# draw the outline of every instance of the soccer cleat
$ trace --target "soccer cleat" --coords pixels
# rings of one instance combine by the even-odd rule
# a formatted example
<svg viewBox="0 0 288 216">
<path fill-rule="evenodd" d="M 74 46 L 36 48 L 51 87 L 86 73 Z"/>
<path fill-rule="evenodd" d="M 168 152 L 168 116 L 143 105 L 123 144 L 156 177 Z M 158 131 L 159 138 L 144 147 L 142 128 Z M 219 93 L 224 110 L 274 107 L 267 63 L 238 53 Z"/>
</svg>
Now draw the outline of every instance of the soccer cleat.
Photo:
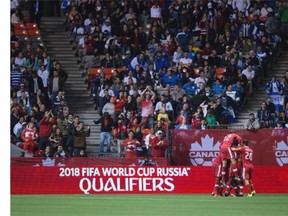
<svg viewBox="0 0 288 216">
<path fill-rule="evenodd" d="M 220 180 L 220 183 L 224 186 L 226 186 L 225 180 Z"/>
<path fill-rule="evenodd" d="M 214 197 L 220 197 L 222 196 L 218 194 L 214 194 Z"/>
<path fill-rule="evenodd" d="M 226 191 L 224 194 L 224 197 L 226 197 L 230 196 L 230 193 Z"/>
<path fill-rule="evenodd" d="M 253 196 L 252 193 L 251 193 L 246 196 L 248 197 L 252 197 Z"/>
<path fill-rule="evenodd" d="M 256 191 L 254 190 L 250 193 L 254 196 L 256 193 Z"/>
<path fill-rule="evenodd" d="M 242 181 L 241 180 L 241 178 L 239 177 L 234 177 L 234 180 L 238 182 Z"/>
<path fill-rule="evenodd" d="M 243 197 L 244 196 L 243 193 L 238 193 L 234 195 L 236 195 L 236 197 Z"/>
</svg>

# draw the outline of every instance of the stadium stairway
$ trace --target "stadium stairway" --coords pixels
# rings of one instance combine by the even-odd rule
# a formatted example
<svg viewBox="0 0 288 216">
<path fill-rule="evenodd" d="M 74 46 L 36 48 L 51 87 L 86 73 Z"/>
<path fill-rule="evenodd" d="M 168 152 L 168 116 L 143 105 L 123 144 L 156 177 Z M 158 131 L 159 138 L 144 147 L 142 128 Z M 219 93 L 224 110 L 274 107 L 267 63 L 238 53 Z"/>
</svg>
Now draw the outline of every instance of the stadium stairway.
<svg viewBox="0 0 288 216">
<path fill-rule="evenodd" d="M 233 123 L 233 125 L 238 126 L 243 126 L 245 122 L 249 117 L 250 112 L 251 113 L 255 113 L 253 114 L 257 115 L 257 110 L 261 108 L 261 103 L 267 98 L 267 94 L 265 93 L 263 88 L 265 84 L 271 80 L 272 75 L 276 75 L 277 79 L 280 80 L 285 74 L 285 73 L 288 69 L 288 51 L 281 51 L 275 62 L 271 64 L 271 67 L 268 67 L 267 71 L 267 75 L 260 81 L 258 85 L 258 89 L 257 89 L 250 98 L 249 96 L 247 102 L 239 111 L 239 112 L 236 117 L 236 123 Z"/>
<path fill-rule="evenodd" d="M 94 105 L 89 94 L 87 90 L 87 84 L 84 83 L 84 79 L 81 75 L 81 71 L 79 71 L 79 66 L 72 50 L 72 46 L 69 42 L 70 38 L 68 38 L 63 25 L 64 18 L 54 17 L 43 17 L 41 20 L 41 33 L 43 41 L 48 53 L 52 59 L 57 59 L 61 63 L 61 67 L 66 71 L 69 77 L 66 81 L 65 86 L 65 94 L 67 99 L 67 103 L 70 109 L 70 112 L 80 117 L 80 121 L 83 121 L 85 126 L 91 128 L 91 132 L 90 137 L 87 137 L 87 150 L 88 156 L 97 156 L 96 152 L 99 152 L 100 126 L 93 123 L 93 120 L 98 119 L 99 116 L 94 109 Z"/>
</svg>

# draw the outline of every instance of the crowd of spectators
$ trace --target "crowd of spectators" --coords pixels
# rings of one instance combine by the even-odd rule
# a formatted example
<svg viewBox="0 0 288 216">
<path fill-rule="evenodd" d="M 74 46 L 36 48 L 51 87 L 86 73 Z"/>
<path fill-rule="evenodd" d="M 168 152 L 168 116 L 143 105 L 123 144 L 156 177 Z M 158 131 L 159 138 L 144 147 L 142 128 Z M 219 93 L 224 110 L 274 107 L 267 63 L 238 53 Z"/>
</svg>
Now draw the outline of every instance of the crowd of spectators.
<svg viewBox="0 0 288 216">
<path fill-rule="evenodd" d="M 90 133 L 89 127 L 85 128 L 83 122 L 80 121 L 78 116 L 74 116 L 70 113 L 68 103 L 65 94 L 65 83 L 68 78 L 66 71 L 61 67 L 61 63 L 56 59 L 51 59 L 42 41 L 31 41 L 27 38 L 14 34 L 17 29 L 26 30 L 26 26 L 33 24 L 39 31 L 40 18 L 37 14 L 41 2 L 35 1 L 14 1 L 11 1 L 11 68 L 10 79 L 11 83 L 10 104 L 10 116 L 11 122 L 10 127 L 11 143 L 17 145 L 33 156 L 54 157 L 81 156 L 86 155 L 86 138 Z M 24 19 L 21 9 L 29 11 L 28 19 Z"/>
<path fill-rule="evenodd" d="M 277 58 L 280 49 L 287 49 L 287 39 L 288 7 L 286 1 L 271 0 L 267 1 L 239 0 L 179 0 L 175 1 L 161 0 L 133 1 L 66 0 L 60 5 L 65 18 L 63 23 L 81 70 L 86 77 L 92 67 L 100 69 L 99 75 L 94 77 L 89 83 L 96 107 L 102 117 L 94 123 L 101 123 L 101 132 L 110 132 L 110 136 L 103 135 L 101 142 L 101 151 L 104 151 L 103 142 L 108 139 L 108 151 L 111 150 L 110 139 L 116 139 L 118 154 L 123 147 L 127 151 L 124 140 L 128 138 L 129 131 L 133 131 L 133 139 L 137 138 L 141 148 L 135 144 L 134 150 L 144 149 L 143 154 L 148 154 L 149 140 L 145 142 L 145 136 L 151 132 L 166 137 L 170 128 L 183 129 L 197 129 L 214 128 L 221 124 L 228 124 L 235 121 L 239 108 L 251 97 L 264 76 L 271 76 L 269 65 Z M 28 48 L 23 53 L 16 40 L 12 53 L 11 92 L 11 116 L 29 116 L 31 111 L 37 116 L 40 111 L 44 119 L 36 118 L 39 123 L 43 121 L 51 125 L 57 115 L 61 121 L 69 122 L 69 110 L 61 116 L 59 105 L 55 105 L 54 97 L 63 98 L 63 91 L 58 92 L 63 84 L 57 84 L 58 90 L 54 85 L 53 77 L 62 77 L 65 84 L 65 77 L 62 70 L 52 68 L 58 60 L 48 60 L 47 52 L 43 48 L 38 46 L 35 55 L 24 56 Z M 102 131 L 102 125 L 108 122 L 103 119 L 107 112 L 113 121 L 113 126 L 107 131 Z M 287 121 L 287 105 L 280 107 L 275 116 L 275 123 L 280 112 L 284 112 Z M 51 138 L 41 134 L 41 123 L 38 133 L 42 144 Z M 23 55 L 30 63 L 29 67 L 16 64 L 23 63 Z M 113 68 L 111 77 L 106 75 L 104 68 Z M 282 81 L 287 96 L 287 76 Z M 288 104 L 285 94 L 283 104 Z M 21 118 L 14 118 L 15 125 Z M 29 98 L 29 104 L 22 101 Z M 25 86 L 21 92 L 21 82 Z M 14 105 L 22 109 L 12 109 Z M 36 79 L 39 86 L 34 85 Z M 143 133 L 148 128 L 149 132 Z M 58 136 L 56 130 L 54 136 Z M 42 150 L 44 145 L 40 144 Z"/>
<path fill-rule="evenodd" d="M 99 69 L 99 74 L 88 82 L 97 109 L 102 116 L 105 111 L 109 113 L 114 121 L 117 132 L 124 130 L 121 136 L 111 129 L 111 135 L 117 139 L 118 148 L 131 130 L 137 133 L 146 128 L 152 128 L 163 131 L 167 136 L 168 128 L 185 129 L 192 128 L 196 129 L 215 128 L 219 125 L 234 122 L 238 111 L 259 86 L 264 77 L 271 77 L 270 66 L 277 57 L 281 48 L 286 50 L 287 42 L 287 1 L 256 1 L 244 0 L 190 1 L 186 0 L 174 1 L 157 0 L 143 1 L 72 1 L 67 10 L 65 23 L 67 33 L 71 38 L 76 57 L 84 76 L 88 74 L 91 67 Z M 284 98 L 283 102 L 268 125 L 262 124 L 260 110 L 257 115 L 262 127 L 274 127 L 278 121 L 279 112 L 288 112 L 283 105 L 287 91 L 287 78 L 283 78 L 282 86 Z M 112 75 L 105 74 L 105 68 L 112 68 Z M 139 141 L 144 148 L 143 139 L 140 132 Z"/>
</svg>

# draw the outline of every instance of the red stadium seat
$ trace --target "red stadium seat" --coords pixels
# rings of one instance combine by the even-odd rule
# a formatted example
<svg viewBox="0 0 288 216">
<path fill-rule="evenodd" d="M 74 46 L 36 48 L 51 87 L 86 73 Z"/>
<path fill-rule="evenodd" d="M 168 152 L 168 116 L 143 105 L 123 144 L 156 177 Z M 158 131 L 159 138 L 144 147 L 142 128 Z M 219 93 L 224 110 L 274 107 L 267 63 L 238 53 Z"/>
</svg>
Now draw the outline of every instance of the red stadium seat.
<svg viewBox="0 0 288 216">
<path fill-rule="evenodd" d="M 200 69 L 198 68 L 193 68 L 194 74 L 197 76 L 199 76 Z"/>
<path fill-rule="evenodd" d="M 26 30 L 26 28 L 24 24 L 22 23 L 15 23 L 17 24 L 13 24 L 13 27 L 16 31 L 16 29 L 21 30 Z"/>
<path fill-rule="evenodd" d="M 151 130 L 150 128 L 146 128 L 142 130 L 142 134 L 145 136 L 149 134 Z"/>
<path fill-rule="evenodd" d="M 27 30 L 23 29 L 15 29 L 15 35 L 18 36 L 28 36 Z"/>
<path fill-rule="evenodd" d="M 26 29 L 29 30 L 39 30 L 38 27 L 37 23 L 26 23 Z"/>
<path fill-rule="evenodd" d="M 216 71 L 216 76 L 218 79 L 222 79 L 223 75 L 223 74 L 226 70 L 226 68 L 217 68 Z"/>
<path fill-rule="evenodd" d="M 40 31 L 35 29 L 30 29 L 29 31 L 28 29 L 28 33 L 29 37 L 33 36 L 31 37 L 36 36 L 41 36 Z"/>
</svg>

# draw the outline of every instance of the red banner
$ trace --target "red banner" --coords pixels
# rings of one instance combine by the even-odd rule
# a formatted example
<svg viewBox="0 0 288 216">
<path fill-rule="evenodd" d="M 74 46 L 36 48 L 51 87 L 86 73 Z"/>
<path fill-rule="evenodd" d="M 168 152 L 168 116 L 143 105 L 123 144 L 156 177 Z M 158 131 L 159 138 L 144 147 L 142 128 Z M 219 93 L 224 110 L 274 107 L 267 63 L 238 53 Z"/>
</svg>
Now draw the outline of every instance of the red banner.
<svg viewBox="0 0 288 216">
<path fill-rule="evenodd" d="M 62 158 L 58 157 L 54 158 L 49 158 L 45 159 L 40 157 L 29 158 L 19 157 L 12 157 L 11 160 L 11 166 L 66 166 L 74 167 L 79 166 L 132 166 L 139 165 L 143 162 L 143 158 L 80 158 L 74 157 L 68 158 L 70 157 Z M 159 158 L 154 158 L 150 159 L 150 162 L 156 165 L 163 166 L 168 165 L 168 162 L 166 158 L 165 158 L 157 157 Z"/>
<path fill-rule="evenodd" d="M 11 194 L 86 194 L 109 193 L 202 193 L 211 193 L 214 185 L 214 177 L 211 167 L 186 167 L 152 166 L 148 167 L 134 166 L 115 166 L 73 167 L 42 167 L 20 166 L 11 166 Z M 255 189 L 258 193 L 288 193 L 288 166 L 284 167 L 255 167 L 254 178 L 253 178 Z"/>
<path fill-rule="evenodd" d="M 231 132 L 228 130 L 172 130 L 172 163 L 176 165 L 210 166 L 219 153 L 219 145 L 225 136 Z M 255 132 L 244 130 L 237 131 L 238 134 L 249 141 L 251 147 L 254 151 L 253 163 L 257 166 L 288 166 L 288 130 L 284 129 L 262 129 Z"/>
</svg>

